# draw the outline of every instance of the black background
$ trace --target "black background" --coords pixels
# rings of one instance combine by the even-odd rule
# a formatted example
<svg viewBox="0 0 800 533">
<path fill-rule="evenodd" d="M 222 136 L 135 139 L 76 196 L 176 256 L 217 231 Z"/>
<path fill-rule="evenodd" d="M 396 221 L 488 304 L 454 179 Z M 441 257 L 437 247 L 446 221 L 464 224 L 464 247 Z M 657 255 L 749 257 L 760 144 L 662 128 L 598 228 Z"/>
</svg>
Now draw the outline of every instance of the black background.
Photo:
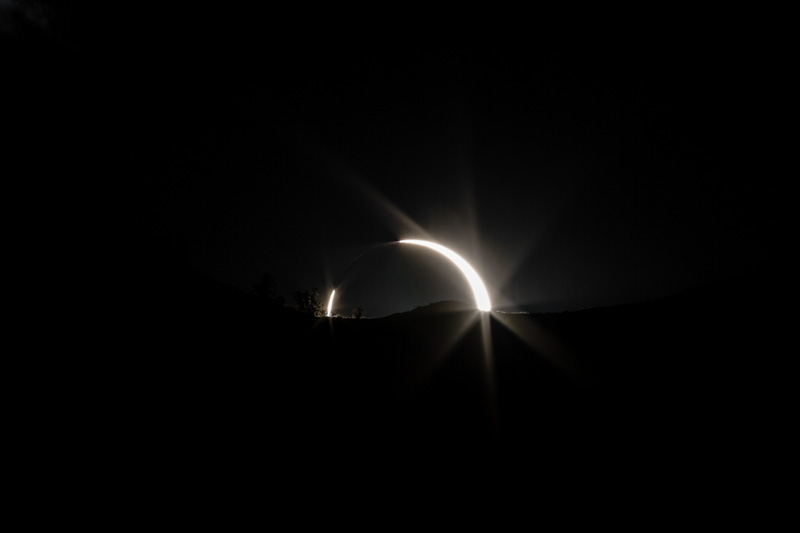
<svg viewBox="0 0 800 533">
<path fill-rule="evenodd" d="M 158 273 L 164 266 L 183 265 L 244 291 L 269 272 L 284 295 L 316 285 L 324 298 L 356 256 L 373 245 L 402 238 L 430 238 L 458 250 L 482 274 L 498 309 L 560 310 L 644 300 L 740 273 L 771 258 L 782 242 L 777 188 L 784 174 L 774 163 L 786 146 L 781 133 L 785 73 L 782 30 L 751 14 L 706 12 L 583 13 L 580 18 L 554 13 L 355 13 L 224 6 L 74 8 L 38 2 L 2 4 L 8 153 L 16 163 L 10 184 L 21 185 L 33 207 L 25 222 L 73 259 L 94 286 Z M 465 287 L 437 282 L 455 275 L 450 265 L 431 262 L 430 284 L 404 267 L 418 260 L 411 251 L 375 252 L 364 259 L 359 275 L 343 279 L 342 307 L 363 303 L 369 316 L 381 316 L 443 299 L 470 299 Z"/>
</svg>

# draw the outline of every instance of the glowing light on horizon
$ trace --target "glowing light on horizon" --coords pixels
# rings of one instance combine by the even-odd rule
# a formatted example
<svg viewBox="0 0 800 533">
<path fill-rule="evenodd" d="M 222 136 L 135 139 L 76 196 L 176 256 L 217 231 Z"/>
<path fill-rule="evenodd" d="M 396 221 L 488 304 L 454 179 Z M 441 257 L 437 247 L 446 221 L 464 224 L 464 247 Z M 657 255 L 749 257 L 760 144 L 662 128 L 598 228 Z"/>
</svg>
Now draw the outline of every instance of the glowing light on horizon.
<svg viewBox="0 0 800 533">
<path fill-rule="evenodd" d="M 443 255 L 455 264 L 461 271 L 467 279 L 473 292 L 478 310 L 483 311 L 491 311 L 491 304 L 488 292 L 480 277 L 471 265 L 459 255 L 451 250 L 441 245 L 429 241 L 410 239 L 397 241 L 398 243 L 407 244 L 413 244 L 423 246 L 433 250 Z M 334 297 L 336 290 L 334 289 L 331 294 L 328 305 L 327 316 L 331 316 Z"/>
<path fill-rule="evenodd" d="M 467 279 L 474 294 L 477 308 L 482 311 L 490 311 L 491 307 L 490 298 L 483 282 L 475 270 L 460 256 L 451 250 L 441 245 L 427 241 L 410 239 L 412 240 L 400 240 L 401 243 L 413 244 L 423 246 L 433 250 L 445 256 L 457 266 Z"/>
<path fill-rule="evenodd" d="M 329 317 L 331 316 L 332 308 L 334 297 L 336 290 L 334 289 L 331 294 L 328 305 L 327 312 L 327 316 Z"/>
</svg>

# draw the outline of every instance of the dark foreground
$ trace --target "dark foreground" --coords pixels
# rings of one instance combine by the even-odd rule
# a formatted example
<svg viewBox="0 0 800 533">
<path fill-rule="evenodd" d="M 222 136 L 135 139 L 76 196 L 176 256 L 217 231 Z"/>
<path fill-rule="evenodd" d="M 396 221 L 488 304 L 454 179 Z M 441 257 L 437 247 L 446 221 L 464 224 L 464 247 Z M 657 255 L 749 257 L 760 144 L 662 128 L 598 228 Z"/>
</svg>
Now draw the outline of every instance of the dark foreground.
<svg viewBox="0 0 800 533">
<path fill-rule="evenodd" d="M 449 472 L 457 476 L 485 475 L 512 478 L 525 469 L 566 479 L 592 474 L 599 484 L 625 475 L 663 486 L 667 479 L 682 479 L 685 491 L 701 478 L 719 487 L 780 469 L 791 419 L 788 398 L 793 377 L 785 375 L 790 355 L 778 345 L 778 323 L 760 292 L 711 285 L 658 301 L 576 312 L 532 315 L 475 312 L 455 303 L 440 303 L 378 320 L 310 318 L 284 308 L 271 309 L 256 298 L 187 272 L 177 271 L 142 289 L 104 358 L 85 370 L 91 385 L 84 401 L 94 430 L 125 466 L 155 482 L 169 477 L 186 491 L 220 475 L 239 488 L 270 481 L 284 487 L 369 476 L 383 480 L 425 472 Z"/>
</svg>

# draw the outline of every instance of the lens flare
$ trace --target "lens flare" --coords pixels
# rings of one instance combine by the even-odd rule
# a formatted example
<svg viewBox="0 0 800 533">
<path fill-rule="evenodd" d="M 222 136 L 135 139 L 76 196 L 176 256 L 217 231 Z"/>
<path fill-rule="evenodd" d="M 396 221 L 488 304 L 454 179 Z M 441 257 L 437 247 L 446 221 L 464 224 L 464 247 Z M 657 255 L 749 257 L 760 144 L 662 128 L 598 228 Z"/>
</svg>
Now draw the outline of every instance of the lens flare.
<svg viewBox="0 0 800 533">
<path fill-rule="evenodd" d="M 330 295 L 327 311 L 327 316 L 331 318 L 332 306 L 333 302 L 335 293 L 335 288 Z"/>
<path fill-rule="evenodd" d="M 478 310 L 483 311 L 491 311 L 491 305 L 487 290 L 481 279 L 475 270 L 460 256 L 451 250 L 441 245 L 428 241 L 410 239 L 412 240 L 401 240 L 396 242 L 404 244 L 413 244 L 423 246 L 433 250 L 443 255 L 454 263 L 461 271 L 467 279 L 473 292 Z M 327 316 L 331 316 L 332 307 L 335 293 L 335 288 L 331 294 L 328 305 Z"/>
<path fill-rule="evenodd" d="M 482 311 L 491 311 L 491 305 L 487 290 L 481 279 L 475 270 L 460 256 L 448 248 L 432 242 L 421 240 L 400 240 L 399 243 L 413 244 L 423 246 L 438 252 L 446 257 L 456 265 L 466 277 L 471 287 L 475 297 L 477 308 Z"/>
</svg>

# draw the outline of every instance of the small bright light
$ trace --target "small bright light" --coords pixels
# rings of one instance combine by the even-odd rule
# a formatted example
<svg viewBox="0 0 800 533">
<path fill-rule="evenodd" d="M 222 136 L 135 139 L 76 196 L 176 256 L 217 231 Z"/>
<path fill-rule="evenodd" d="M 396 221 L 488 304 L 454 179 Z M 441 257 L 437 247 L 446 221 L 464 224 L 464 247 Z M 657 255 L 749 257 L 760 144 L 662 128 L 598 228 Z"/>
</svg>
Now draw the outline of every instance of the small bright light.
<svg viewBox="0 0 800 533">
<path fill-rule="evenodd" d="M 327 311 L 327 316 L 329 317 L 331 316 L 333 300 L 334 300 L 335 291 L 335 288 L 330 295 Z"/>
<path fill-rule="evenodd" d="M 482 311 L 491 311 L 491 305 L 487 290 L 481 279 L 475 270 L 460 256 L 451 250 L 438 244 L 422 240 L 401 240 L 400 243 L 414 244 L 424 246 L 440 253 L 449 259 L 460 269 L 467 279 L 473 291 L 478 309 Z"/>
</svg>

